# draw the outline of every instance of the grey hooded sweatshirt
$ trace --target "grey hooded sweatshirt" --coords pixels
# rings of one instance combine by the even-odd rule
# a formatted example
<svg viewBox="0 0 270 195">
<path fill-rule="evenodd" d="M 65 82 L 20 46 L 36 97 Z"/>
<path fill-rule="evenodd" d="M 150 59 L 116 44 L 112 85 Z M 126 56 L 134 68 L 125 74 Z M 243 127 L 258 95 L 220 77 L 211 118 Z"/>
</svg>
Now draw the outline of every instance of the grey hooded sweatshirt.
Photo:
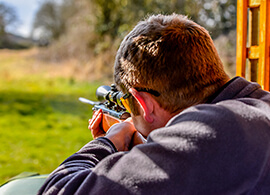
<svg viewBox="0 0 270 195">
<path fill-rule="evenodd" d="M 242 78 L 236 77 L 228 83 L 207 103 L 193 106 L 183 111 L 169 121 L 165 127 L 157 129 L 150 133 L 147 139 L 147 143 L 134 147 L 128 152 L 118 152 L 110 141 L 105 138 L 99 138 L 88 143 L 80 150 L 64 161 L 49 177 L 46 182 L 40 190 L 39 194 L 79 194 L 83 195 L 92 194 L 149 194 L 153 195 L 160 194 L 176 194 L 205 195 L 240 194 L 261 195 L 270 194 L 270 93 L 262 90 L 258 84 L 249 82 Z"/>
</svg>

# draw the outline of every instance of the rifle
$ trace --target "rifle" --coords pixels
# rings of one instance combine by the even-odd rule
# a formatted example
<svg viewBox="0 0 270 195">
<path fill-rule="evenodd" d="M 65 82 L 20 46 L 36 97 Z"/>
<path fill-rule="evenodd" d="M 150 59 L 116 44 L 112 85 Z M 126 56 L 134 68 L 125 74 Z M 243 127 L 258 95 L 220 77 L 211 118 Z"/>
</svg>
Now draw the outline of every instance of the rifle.
<svg viewBox="0 0 270 195">
<path fill-rule="evenodd" d="M 121 102 L 121 97 L 123 96 L 122 92 L 121 92 L 117 90 L 115 85 L 113 84 L 110 86 L 112 87 L 104 85 L 97 88 L 96 92 L 96 96 L 99 101 L 92 101 L 82 97 L 78 98 L 81 102 L 89 104 L 93 106 L 93 113 L 94 113 L 100 109 L 102 110 L 103 116 L 101 125 L 102 129 L 106 132 L 113 124 L 118 123 L 125 120 L 130 117 L 130 113 L 126 111 L 126 109 L 124 106 L 122 100 Z"/>
</svg>

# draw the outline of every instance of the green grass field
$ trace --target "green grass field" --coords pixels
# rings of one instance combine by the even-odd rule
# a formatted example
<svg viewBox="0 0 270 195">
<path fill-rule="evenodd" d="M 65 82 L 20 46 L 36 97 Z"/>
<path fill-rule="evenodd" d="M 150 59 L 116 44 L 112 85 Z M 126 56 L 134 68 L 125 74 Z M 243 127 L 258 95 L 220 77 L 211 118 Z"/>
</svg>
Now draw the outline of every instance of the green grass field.
<svg viewBox="0 0 270 195">
<path fill-rule="evenodd" d="M 33 69 L 34 63 L 32 59 L 23 55 L 10 54 L 5 52 L 0 52 L 0 141 L 1 145 L 0 156 L 0 184 L 17 175 L 23 172 L 36 172 L 42 174 L 46 174 L 52 171 L 66 158 L 78 150 L 87 142 L 92 139 L 90 131 L 87 128 L 88 124 L 88 120 L 91 116 L 91 107 L 78 101 L 78 98 L 82 96 L 95 100 L 95 91 L 99 83 L 91 83 L 58 76 L 51 77 L 45 76 L 46 71 L 28 71 Z"/>
</svg>

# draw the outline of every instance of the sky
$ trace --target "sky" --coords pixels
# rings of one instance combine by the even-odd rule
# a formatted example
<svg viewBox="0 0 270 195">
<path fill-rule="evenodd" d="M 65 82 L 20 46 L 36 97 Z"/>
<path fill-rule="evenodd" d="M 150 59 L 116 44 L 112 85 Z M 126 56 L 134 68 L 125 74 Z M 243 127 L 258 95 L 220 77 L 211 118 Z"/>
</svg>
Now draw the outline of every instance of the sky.
<svg viewBox="0 0 270 195">
<path fill-rule="evenodd" d="M 7 5 L 12 6 L 15 10 L 17 14 L 19 21 L 15 28 L 9 29 L 7 30 L 15 34 L 20 35 L 26 37 L 30 36 L 31 30 L 32 25 L 34 16 L 38 8 L 40 0 L 0 0 L 1 3 L 5 3 Z"/>
</svg>

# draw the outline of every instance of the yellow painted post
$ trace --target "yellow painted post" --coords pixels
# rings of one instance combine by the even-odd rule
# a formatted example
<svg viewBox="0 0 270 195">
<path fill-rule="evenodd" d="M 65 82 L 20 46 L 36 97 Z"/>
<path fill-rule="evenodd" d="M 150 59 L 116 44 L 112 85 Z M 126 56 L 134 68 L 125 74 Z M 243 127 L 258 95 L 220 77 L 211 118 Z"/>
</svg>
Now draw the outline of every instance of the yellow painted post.
<svg viewBox="0 0 270 195">
<path fill-rule="evenodd" d="M 269 91 L 270 89 L 270 0 L 268 0 L 264 3 L 266 3 L 266 23 L 265 27 L 266 31 L 265 36 L 265 45 L 266 43 L 265 50 L 265 79 L 266 77 L 265 89 Z"/>
<path fill-rule="evenodd" d="M 246 52 L 247 32 L 247 12 L 248 4 L 247 0 L 238 0 L 237 3 L 237 43 L 236 62 L 237 66 L 236 67 L 236 75 L 239 76 L 245 77 L 245 71 L 246 57 L 247 53 Z"/>
<path fill-rule="evenodd" d="M 248 44 L 249 42 L 248 49 L 248 57 L 250 80 L 253 81 L 257 81 L 259 76 L 258 66 L 259 52 L 259 22 L 260 10 L 256 3 L 255 5 L 254 2 L 250 2 L 249 7 L 249 39 Z"/>
<path fill-rule="evenodd" d="M 237 76 L 241 76 L 246 78 L 250 75 L 250 80 L 258 82 L 264 90 L 269 90 L 270 82 L 270 42 L 270 0 L 237 0 L 237 49 L 236 60 L 237 64 L 236 71 Z M 247 66 L 246 62 L 247 58 L 249 63 L 249 70 L 247 70 Z M 249 34 L 248 41 L 249 45 L 247 47 L 247 30 Z M 249 19 L 249 25 L 246 24 Z M 247 11 L 249 13 L 247 16 Z"/>
<path fill-rule="evenodd" d="M 270 1 L 268 0 L 261 0 L 260 5 L 260 33 L 259 38 L 260 52 L 258 68 L 259 74 L 258 83 L 262 85 L 262 86 L 265 90 L 269 90 L 269 46 L 270 48 L 269 39 L 269 26 L 270 28 L 269 21 L 269 13 L 270 15 L 269 7 Z"/>
</svg>

